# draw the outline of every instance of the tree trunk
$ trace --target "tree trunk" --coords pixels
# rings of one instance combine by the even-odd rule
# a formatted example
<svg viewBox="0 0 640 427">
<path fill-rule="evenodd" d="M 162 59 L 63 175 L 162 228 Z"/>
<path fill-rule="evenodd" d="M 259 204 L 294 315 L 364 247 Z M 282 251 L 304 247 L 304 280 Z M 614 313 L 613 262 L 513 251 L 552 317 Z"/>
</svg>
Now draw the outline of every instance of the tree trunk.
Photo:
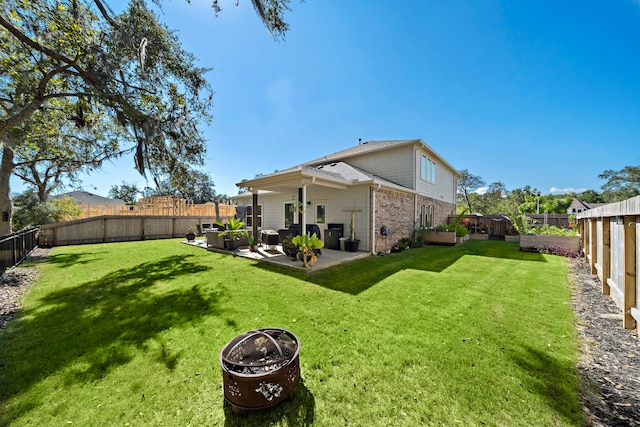
<svg viewBox="0 0 640 427">
<path fill-rule="evenodd" d="M 13 160 L 14 154 L 13 147 L 10 147 L 5 138 L 2 145 L 2 160 L 0 166 L 0 236 L 11 234 L 12 230 L 11 222 L 12 210 L 12 202 L 10 196 L 10 179 L 13 169 Z"/>
</svg>

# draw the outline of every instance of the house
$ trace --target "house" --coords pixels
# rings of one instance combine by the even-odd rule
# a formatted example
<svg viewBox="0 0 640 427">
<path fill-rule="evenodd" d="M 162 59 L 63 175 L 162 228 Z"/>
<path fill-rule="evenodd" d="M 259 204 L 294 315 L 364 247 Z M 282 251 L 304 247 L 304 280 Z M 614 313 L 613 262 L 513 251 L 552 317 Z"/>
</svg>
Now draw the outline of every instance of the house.
<svg viewBox="0 0 640 427">
<path fill-rule="evenodd" d="M 49 197 L 53 200 L 65 197 L 71 197 L 80 205 L 96 206 L 115 205 L 123 206 L 127 203 L 120 199 L 114 199 L 108 198 L 84 191 L 77 190 Z"/>
<path fill-rule="evenodd" d="M 607 203 L 590 203 L 582 201 L 574 197 L 571 203 L 567 210 L 567 214 L 575 214 L 583 212 L 587 210 L 601 206 Z"/>
<path fill-rule="evenodd" d="M 108 198 L 84 191 L 79 190 L 48 197 L 51 200 L 59 199 L 65 197 L 71 197 L 80 206 L 81 214 L 76 219 L 88 218 L 91 217 L 105 215 L 117 215 L 123 212 L 123 210 L 127 208 L 125 201 L 118 199 L 114 199 Z"/>
<path fill-rule="evenodd" d="M 355 237 L 360 240 L 359 250 L 375 253 L 389 251 L 402 237 L 410 237 L 414 227 L 435 225 L 447 222 L 448 216 L 456 213 L 456 202 L 458 171 L 421 139 L 359 142 L 356 146 L 280 171 L 236 184 L 248 188 L 248 192 L 234 196 L 240 211 L 246 208 L 246 224 L 256 233 L 260 230 L 279 230 L 288 228 L 293 224 L 302 224 L 301 230 L 308 224 L 316 224 L 326 245 L 329 237 L 327 232 L 342 229 L 345 237 L 349 236 L 353 213 Z"/>
</svg>

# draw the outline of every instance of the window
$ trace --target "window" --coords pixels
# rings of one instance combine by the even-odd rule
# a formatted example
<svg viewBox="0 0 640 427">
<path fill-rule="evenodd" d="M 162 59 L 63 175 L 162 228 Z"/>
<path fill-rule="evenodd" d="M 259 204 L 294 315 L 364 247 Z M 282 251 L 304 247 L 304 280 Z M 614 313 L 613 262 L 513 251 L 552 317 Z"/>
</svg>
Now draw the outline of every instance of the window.
<svg viewBox="0 0 640 427">
<path fill-rule="evenodd" d="M 284 228 L 289 228 L 291 224 L 294 224 L 295 204 L 294 202 L 288 202 L 284 204 Z"/>
<path fill-rule="evenodd" d="M 324 224 L 326 221 L 326 205 L 322 204 L 317 204 L 316 207 L 316 223 L 319 224 Z"/>
<path fill-rule="evenodd" d="M 429 227 L 433 226 L 434 208 L 433 206 L 421 205 L 420 208 L 420 214 L 419 221 L 420 227 Z"/>
<path fill-rule="evenodd" d="M 422 155 L 421 160 L 421 178 L 429 182 L 436 183 L 436 166 L 435 162 L 430 159 L 425 155 Z"/>
<path fill-rule="evenodd" d="M 246 224 L 244 224 L 248 227 L 252 227 L 253 225 L 254 216 L 252 210 L 253 212 L 253 206 L 247 206 Z M 257 216 L 256 214 L 257 221 L 257 225 L 258 227 L 262 227 L 262 205 L 259 204 L 257 207 Z"/>
</svg>

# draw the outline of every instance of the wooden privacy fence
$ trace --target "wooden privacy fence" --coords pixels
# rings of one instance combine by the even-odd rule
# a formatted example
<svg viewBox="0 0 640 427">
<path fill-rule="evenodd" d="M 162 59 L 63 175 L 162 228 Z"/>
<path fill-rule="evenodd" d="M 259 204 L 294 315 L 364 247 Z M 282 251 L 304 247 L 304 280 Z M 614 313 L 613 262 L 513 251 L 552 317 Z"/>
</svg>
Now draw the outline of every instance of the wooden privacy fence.
<svg viewBox="0 0 640 427">
<path fill-rule="evenodd" d="M 101 216 L 60 223 L 43 225 L 38 236 L 38 246 L 45 247 L 81 244 L 116 242 L 184 237 L 190 227 L 201 230 L 209 227 L 215 221 L 215 217 L 173 216 Z"/>
<path fill-rule="evenodd" d="M 640 243 L 637 238 L 640 228 L 640 195 L 625 201 L 606 205 L 579 213 L 577 217 L 583 241 L 584 256 L 591 268 L 591 273 L 597 275 L 602 285 L 602 293 L 611 296 L 623 314 L 623 327 L 633 329 L 640 320 L 640 280 L 638 274 L 640 266 Z"/>
</svg>

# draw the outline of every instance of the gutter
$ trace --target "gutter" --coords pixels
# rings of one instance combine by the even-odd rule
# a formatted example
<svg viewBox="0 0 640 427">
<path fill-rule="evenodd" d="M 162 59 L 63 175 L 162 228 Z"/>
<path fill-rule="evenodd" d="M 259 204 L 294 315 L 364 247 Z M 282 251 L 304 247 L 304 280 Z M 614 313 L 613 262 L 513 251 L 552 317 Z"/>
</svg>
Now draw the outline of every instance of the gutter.
<svg viewBox="0 0 640 427">
<path fill-rule="evenodd" d="M 376 232 L 375 234 L 376 228 L 376 192 L 379 191 L 382 186 L 379 182 L 376 187 L 371 186 L 372 192 L 371 215 L 372 219 L 371 224 L 371 240 L 370 238 L 371 244 L 371 254 L 376 256 L 377 252 L 375 251 L 376 245 Z"/>
</svg>

